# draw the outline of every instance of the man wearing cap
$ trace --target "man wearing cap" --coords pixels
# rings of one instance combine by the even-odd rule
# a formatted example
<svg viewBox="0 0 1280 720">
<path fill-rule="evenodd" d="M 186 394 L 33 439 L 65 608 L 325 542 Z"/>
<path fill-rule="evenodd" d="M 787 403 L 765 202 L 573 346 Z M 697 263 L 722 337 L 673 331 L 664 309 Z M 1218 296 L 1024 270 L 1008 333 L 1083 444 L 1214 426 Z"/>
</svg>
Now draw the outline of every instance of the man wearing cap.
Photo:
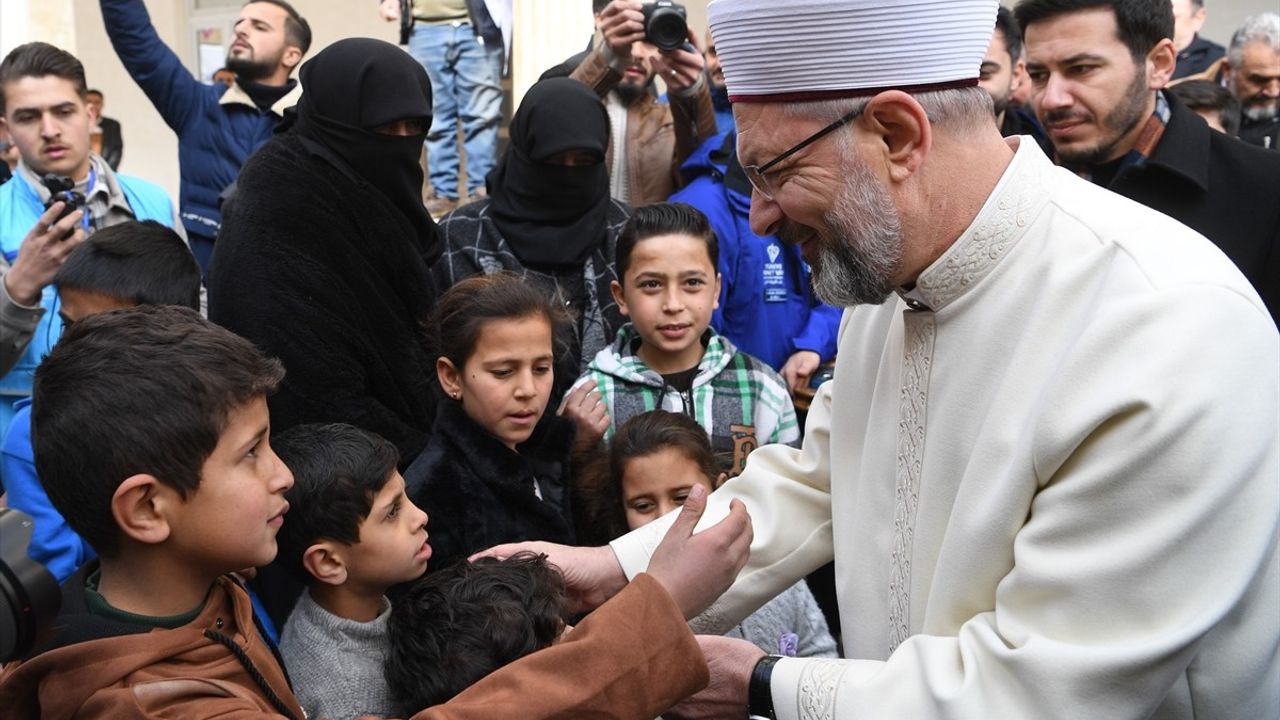
<svg viewBox="0 0 1280 720">
<path fill-rule="evenodd" d="M 1280 337 L 1257 293 L 1219 249 L 1180 223 L 1054 166 L 1033 143 L 1001 138 L 976 77 L 996 12 L 996 0 L 858 0 L 715 0 L 708 13 L 735 110 L 740 160 L 753 185 L 752 230 L 799 245 L 813 267 L 815 288 L 826 301 L 845 307 L 835 374 L 813 400 L 802 449 L 768 446 L 755 450 L 744 472 L 710 497 L 708 515 L 720 516 L 730 498 L 744 500 L 753 518 L 752 556 L 734 586 L 700 616 L 699 630 L 720 631 L 834 556 L 845 660 L 774 658 L 727 638 L 702 639 L 713 682 L 672 717 L 876 718 L 1275 718 L 1280 688 L 1280 492 Z M 599 548 L 518 547 L 547 550 L 575 593 L 609 595 L 642 569 L 668 517 Z"/>
</svg>

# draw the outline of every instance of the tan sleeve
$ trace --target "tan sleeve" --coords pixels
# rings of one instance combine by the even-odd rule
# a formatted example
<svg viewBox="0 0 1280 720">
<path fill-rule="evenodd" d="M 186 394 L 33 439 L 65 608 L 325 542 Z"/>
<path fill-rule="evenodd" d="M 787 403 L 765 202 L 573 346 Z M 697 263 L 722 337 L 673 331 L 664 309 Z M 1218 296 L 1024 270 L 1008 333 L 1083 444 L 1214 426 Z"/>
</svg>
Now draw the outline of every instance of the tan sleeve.
<svg viewBox="0 0 1280 720">
<path fill-rule="evenodd" d="M 717 134 L 717 129 L 713 106 L 709 90 L 710 84 L 704 76 L 697 91 L 688 97 L 668 93 L 673 119 L 676 141 L 676 155 L 673 167 L 677 172 L 677 187 L 681 185 L 678 181 L 678 167 L 708 139 Z"/>
<path fill-rule="evenodd" d="M 602 100 L 615 88 L 622 78 L 621 73 L 610 65 L 609 59 L 605 57 L 604 47 L 601 43 L 597 48 L 588 54 L 571 73 L 569 77 L 589 86 Z"/>
<path fill-rule="evenodd" d="M 706 685 L 710 676 L 703 655 L 677 607 L 659 583 L 646 574 L 638 575 L 626 588 L 587 617 L 555 645 L 528 656 L 489 675 L 447 703 L 416 713 L 412 720 L 531 720 L 561 717 L 653 718 Z"/>
</svg>

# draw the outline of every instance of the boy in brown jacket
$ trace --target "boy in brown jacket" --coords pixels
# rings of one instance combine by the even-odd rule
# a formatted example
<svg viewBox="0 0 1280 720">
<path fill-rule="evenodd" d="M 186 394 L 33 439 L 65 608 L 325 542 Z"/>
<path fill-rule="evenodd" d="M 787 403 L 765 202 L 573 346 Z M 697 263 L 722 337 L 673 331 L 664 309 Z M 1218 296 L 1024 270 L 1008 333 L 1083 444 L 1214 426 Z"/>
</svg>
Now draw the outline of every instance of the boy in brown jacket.
<svg viewBox="0 0 1280 720">
<path fill-rule="evenodd" d="M 6 718 L 303 718 L 276 654 L 256 624 L 248 596 L 231 572 L 268 563 L 276 553 L 276 534 L 289 507 L 283 496 L 294 480 L 270 447 L 267 398 L 284 376 L 280 363 L 262 356 L 252 344 L 182 308 L 150 306 L 103 313 L 74 324 L 36 372 L 33 432 L 37 469 L 56 508 L 101 557 L 67 580 L 55 631 L 28 658 L 6 667 L 0 677 L 0 705 Z M 630 586 L 586 620 L 570 640 L 504 668 L 443 706 L 417 713 L 416 718 L 547 717 L 569 713 L 617 717 L 652 717 L 707 682 L 706 662 L 682 619 L 703 609 L 730 582 L 746 558 L 751 533 L 745 511 L 692 537 L 702 504 L 694 502 L 656 553 L 654 577 Z"/>
</svg>

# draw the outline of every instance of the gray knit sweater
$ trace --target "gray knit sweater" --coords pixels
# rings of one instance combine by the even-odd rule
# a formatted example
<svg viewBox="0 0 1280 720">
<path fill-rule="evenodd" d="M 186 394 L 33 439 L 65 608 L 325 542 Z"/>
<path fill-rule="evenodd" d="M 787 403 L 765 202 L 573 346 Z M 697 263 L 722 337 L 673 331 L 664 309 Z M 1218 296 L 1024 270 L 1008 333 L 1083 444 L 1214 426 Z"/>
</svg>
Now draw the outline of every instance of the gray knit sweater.
<svg viewBox="0 0 1280 720">
<path fill-rule="evenodd" d="M 388 626 L 390 603 L 385 597 L 378 615 L 372 622 L 361 623 L 336 616 L 320 607 L 305 590 L 288 619 L 281 637 L 280 650 L 299 702 L 309 717 L 339 720 L 366 715 L 392 717 L 396 712 L 384 672 L 384 659 L 389 647 Z"/>
<path fill-rule="evenodd" d="M 725 635 L 747 640 L 770 654 L 793 655 L 799 657 L 838 657 L 837 648 L 821 610 L 808 587 L 802 580 L 771 600 Z"/>
</svg>

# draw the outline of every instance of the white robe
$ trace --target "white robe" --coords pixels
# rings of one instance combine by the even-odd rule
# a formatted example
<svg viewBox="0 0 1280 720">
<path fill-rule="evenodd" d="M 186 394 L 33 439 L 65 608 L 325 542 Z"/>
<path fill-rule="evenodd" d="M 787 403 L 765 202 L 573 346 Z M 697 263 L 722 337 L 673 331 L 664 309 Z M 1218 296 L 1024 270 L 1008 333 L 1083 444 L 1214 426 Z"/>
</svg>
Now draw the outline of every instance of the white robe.
<svg viewBox="0 0 1280 720">
<path fill-rule="evenodd" d="M 701 618 L 708 631 L 726 626 L 834 556 L 846 660 L 782 659 L 773 670 L 773 695 L 779 719 L 1078 718 L 1280 718 L 1280 339 L 1265 308 L 1246 280 L 1212 244 L 1177 222 L 1053 167 L 1033 142 L 1023 139 L 1009 168 L 971 226 L 918 280 L 916 309 L 901 298 L 845 312 L 834 381 L 823 386 L 810 410 L 803 449 L 765 446 L 754 452 L 743 474 L 712 495 L 704 524 L 723 518 L 730 498 L 744 499 L 755 524 L 751 560 L 731 589 Z M 612 543 L 629 578 L 642 569 L 674 514 Z"/>
</svg>

